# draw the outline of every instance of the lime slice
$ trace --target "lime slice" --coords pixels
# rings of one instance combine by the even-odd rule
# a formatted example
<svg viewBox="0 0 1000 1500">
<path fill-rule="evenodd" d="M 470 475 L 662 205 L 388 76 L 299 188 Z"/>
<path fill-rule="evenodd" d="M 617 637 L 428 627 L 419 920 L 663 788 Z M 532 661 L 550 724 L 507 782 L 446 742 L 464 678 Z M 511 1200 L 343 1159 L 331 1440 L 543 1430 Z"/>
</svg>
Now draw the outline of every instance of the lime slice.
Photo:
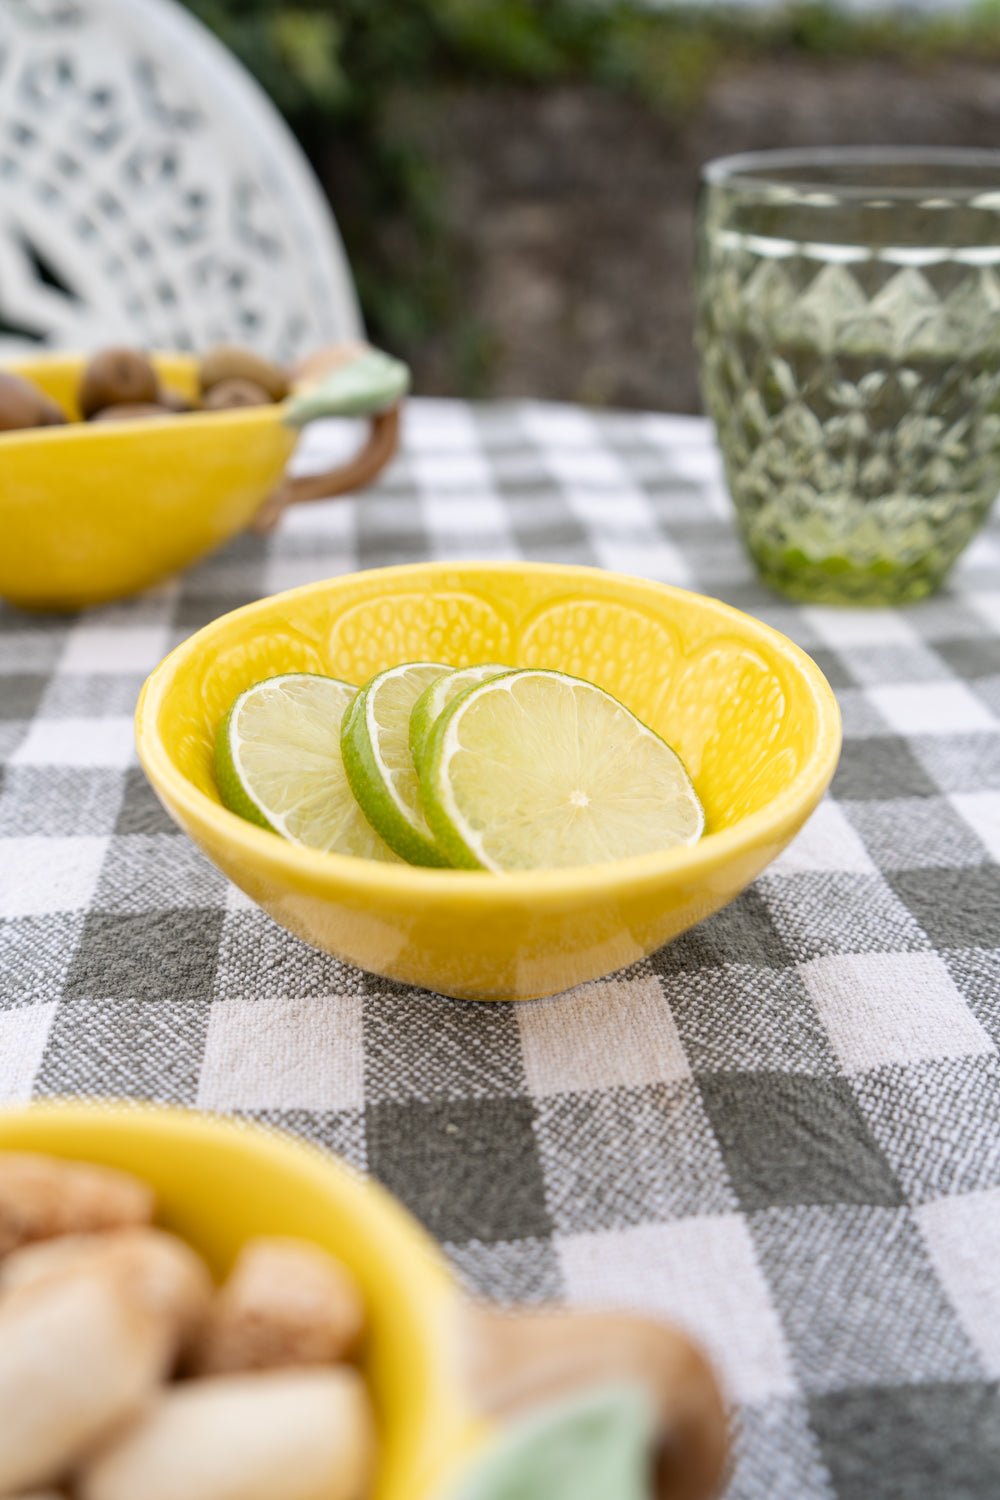
<svg viewBox="0 0 1000 1500">
<path fill-rule="evenodd" d="M 418 778 L 409 743 L 410 715 L 417 700 L 432 683 L 453 669 L 437 663 L 405 663 L 378 674 L 360 691 L 342 725 L 341 742 L 344 765 L 352 791 L 369 822 L 391 848 L 404 859 L 413 864 L 441 866 L 448 863 L 438 849 L 423 812 Z"/>
<path fill-rule="evenodd" d="M 436 679 L 418 698 L 411 714 L 409 730 L 409 743 L 414 762 L 419 770 L 426 744 L 435 721 L 448 705 L 463 692 L 514 669 L 510 667 L 497 664 L 482 664 L 452 671 Z"/>
<path fill-rule="evenodd" d="M 688 774 L 677 753 L 614 698 L 590 683 L 553 671 L 521 669 L 463 693 L 437 720 L 427 744 L 421 771 L 423 802 L 428 822 L 443 852 L 454 865 L 500 871 L 591 865 L 694 843 L 704 830 L 704 813 Z"/>
<path fill-rule="evenodd" d="M 357 688 L 335 679 L 313 674 L 285 674 L 259 682 L 236 698 L 219 730 L 215 750 L 215 775 L 222 801 L 233 812 L 294 842 L 325 851 L 392 862 L 397 858 L 372 829 L 357 804 L 345 775 L 340 746 L 341 720 L 357 696 Z"/>
</svg>

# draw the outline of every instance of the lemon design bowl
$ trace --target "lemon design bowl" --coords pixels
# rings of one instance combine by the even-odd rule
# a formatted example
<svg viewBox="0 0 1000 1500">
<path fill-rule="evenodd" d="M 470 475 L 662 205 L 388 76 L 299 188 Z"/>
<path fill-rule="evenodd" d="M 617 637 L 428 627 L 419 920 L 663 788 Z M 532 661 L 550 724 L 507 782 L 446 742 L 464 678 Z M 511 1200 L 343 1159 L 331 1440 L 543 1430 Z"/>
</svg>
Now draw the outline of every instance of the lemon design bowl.
<svg viewBox="0 0 1000 1500">
<path fill-rule="evenodd" d="M 444 1500 L 482 1452 L 503 1443 L 509 1417 L 547 1399 L 553 1373 L 570 1386 L 626 1377 L 646 1385 L 673 1437 L 678 1469 L 668 1494 L 699 1500 L 715 1495 L 725 1456 L 725 1420 L 718 1386 L 709 1364 L 683 1333 L 663 1324 L 622 1314 L 531 1312 L 512 1317 L 467 1304 L 433 1241 L 390 1195 L 326 1153 L 272 1130 L 189 1111 L 109 1103 L 56 1102 L 0 1111 L 0 1150 L 29 1151 L 109 1165 L 134 1173 L 152 1185 L 158 1202 L 157 1223 L 189 1240 L 217 1275 L 225 1274 L 245 1241 L 255 1235 L 286 1235 L 315 1241 L 345 1262 L 360 1284 L 369 1320 L 362 1366 L 377 1410 L 378 1464 L 373 1500 Z"/>
<path fill-rule="evenodd" d="M 136 713 L 140 762 L 167 810 L 215 864 L 276 920 L 305 941 L 372 972 L 455 996 L 479 999 L 527 999 L 552 994 L 640 959 L 734 899 L 787 844 L 822 797 L 839 757 L 840 721 L 835 697 L 817 665 L 780 633 L 716 600 L 640 579 L 567 565 L 466 563 L 403 566 L 343 576 L 261 600 L 217 619 L 173 651 L 146 681 Z M 403 660 L 486 661 L 559 668 L 605 687 L 675 747 L 686 763 L 706 810 L 707 832 L 697 845 L 584 868 L 497 875 L 376 863 L 298 848 L 223 808 L 211 772 L 214 734 L 235 696 L 257 680 L 283 672 L 326 672 L 358 683 Z"/>
<path fill-rule="evenodd" d="M 355 458 L 322 475 L 285 478 L 302 422 L 338 411 L 308 397 L 316 381 L 311 373 L 286 401 L 253 408 L 97 423 L 77 421 L 76 393 L 86 356 L 53 354 L 6 365 L 50 395 L 72 420 L 65 426 L 0 433 L 0 596 L 21 607 L 72 611 L 134 593 L 184 568 L 252 524 L 268 502 L 280 497 L 281 504 L 330 496 L 369 483 L 396 450 L 398 409 L 376 412 L 367 441 Z M 163 384 L 189 399 L 197 393 L 197 360 L 191 355 L 161 354 L 152 359 Z M 344 346 L 345 360 L 362 354 L 362 350 Z"/>
</svg>

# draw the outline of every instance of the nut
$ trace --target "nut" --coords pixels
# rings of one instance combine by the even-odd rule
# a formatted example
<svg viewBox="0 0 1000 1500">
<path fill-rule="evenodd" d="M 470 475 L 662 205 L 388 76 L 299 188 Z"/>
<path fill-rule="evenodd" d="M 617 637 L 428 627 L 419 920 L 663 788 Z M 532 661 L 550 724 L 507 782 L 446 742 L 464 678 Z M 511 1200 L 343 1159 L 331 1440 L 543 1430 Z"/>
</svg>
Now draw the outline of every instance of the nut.
<svg viewBox="0 0 1000 1500">
<path fill-rule="evenodd" d="M 123 403 L 105 407 L 95 413 L 91 420 L 98 422 L 107 422 L 126 421 L 168 416 L 173 412 L 165 403 Z"/>
<path fill-rule="evenodd" d="M 360 1376 L 350 1368 L 307 1370 L 211 1378 L 169 1386 L 142 1417 L 100 1452 L 80 1476 L 79 1500 L 272 1500 L 360 1500 L 369 1493 L 374 1457 L 374 1432 L 368 1396 Z"/>
<path fill-rule="evenodd" d="M 144 1224 L 151 1220 L 154 1204 L 153 1193 L 144 1182 L 114 1169 L 25 1153 L 0 1152 L 0 1257 L 25 1244 L 66 1234 L 96 1232 Z"/>
<path fill-rule="evenodd" d="M 24 1247 L 7 1257 L 0 1267 L 0 1296 L 83 1271 L 106 1271 L 138 1301 L 160 1324 L 168 1367 L 191 1343 L 207 1316 L 214 1289 L 205 1263 L 185 1241 L 159 1229 L 142 1227 L 98 1234 L 68 1235 Z"/>
<path fill-rule="evenodd" d="M 52 1278 L 7 1294 L 0 1303 L 0 1495 L 56 1483 L 68 1468 L 121 1423 L 139 1412 L 164 1376 L 162 1329 L 143 1305 L 108 1272 L 86 1271 Z"/>
<path fill-rule="evenodd" d="M 220 345 L 209 350 L 201 358 L 199 370 L 201 388 L 204 393 L 222 382 L 233 379 L 248 380 L 263 388 L 269 401 L 281 401 L 287 396 L 290 388 L 287 372 L 279 366 L 245 349 L 228 345 Z"/>
<path fill-rule="evenodd" d="M 50 403 L 40 390 L 23 378 L 10 372 L 0 372 L 0 431 L 10 431 L 34 428 L 45 424 L 45 415 Z"/>
<path fill-rule="evenodd" d="M 362 341 L 351 341 L 325 347 L 297 361 L 292 370 L 293 378 L 298 386 L 310 385 L 351 364 L 371 352 L 371 346 Z"/>
<path fill-rule="evenodd" d="M 255 381 L 240 377 L 232 377 L 219 382 L 211 387 L 204 396 L 202 406 L 204 410 L 221 410 L 250 407 L 272 404 L 272 398 L 264 387 Z"/>
<path fill-rule="evenodd" d="M 159 400 L 161 405 L 171 412 L 178 414 L 184 414 L 196 409 L 196 403 L 175 390 L 165 387 L 160 389 Z"/>
<path fill-rule="evenodd" d="M 364 1309 L 361 1295 L 351 1275 L 336 1259 L 314 1244 L 293 1239 L 263 1238 L 247 1242 L 211 1309 L 193 1362 L 197 1372 L 214 1374 L 334 1363 L 354 1354 L 364 1332 Z"/>
<path fill-rule="evenodd" d="M 105 349 L 94 356 L 84 370 L 79 389 L 79 406 L 85 418 L 91 418 L 105 407 L 157 403 L 159 398 L 158 379 L 150 359 L 140 351 L 122 347 Z"/>
<path fill-rule="evenodd" d="M 41 425 L 47 427 L 51 426 L 66 425 L 68 421 L 66 414 L 58 403 L 42 392 L 41 397 L 42 415 Z"/>
</svg>

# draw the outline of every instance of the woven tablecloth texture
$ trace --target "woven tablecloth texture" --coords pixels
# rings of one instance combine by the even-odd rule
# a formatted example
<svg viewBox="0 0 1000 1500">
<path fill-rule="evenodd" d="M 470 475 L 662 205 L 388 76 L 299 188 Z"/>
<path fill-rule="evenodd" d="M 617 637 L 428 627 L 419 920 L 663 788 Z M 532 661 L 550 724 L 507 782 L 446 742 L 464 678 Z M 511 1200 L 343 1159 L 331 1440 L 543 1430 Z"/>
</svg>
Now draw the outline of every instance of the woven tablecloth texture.
<svg viewBox="0 0 1000 1500">
<path fill-rule="evenodd" d="M 996 519 L 967 553 L 947 593 L 904 612 L 796 608 L 757 586 L 738 541 L 707 424 L 688 419 L 539 405 L 411 402 L 402 455 L 368 495 L 292 511 L 272 538 L 244 537 L 177 580 L 134 601 L 71 618 L 34 617 L 0 606 L 0 1101 L 64 1095 L 138 1096 L 258 1117 L 330 1147 L 389 1186 L 427 1226 L 470 1286 L 493 1296 L 636 1304 L 679 1320 L 703 1339 L 720 1364 L 734 1408 L 736 1462 L 727 1500 L 959 1500 L 1000 1495 L 1000 525 Z M 162 813 L 135 762 L 131 717 L 142 679 L 168 649 L 218 614 L 272 591 L 353 569 L 426 558 L 552 559 L 637 573 L 715 594 L 784 630 L 816 658 L 839 695 L 846 741 L 832 792 L 793 847 L 736 903 L 645 963 L 552 1000 L 516 1006 L 459 1003 L 363 974 L 305 948 L 230 887 Z M 321 458 L 330 429 L 311 432 L 304 461 Z"/>
</svg>

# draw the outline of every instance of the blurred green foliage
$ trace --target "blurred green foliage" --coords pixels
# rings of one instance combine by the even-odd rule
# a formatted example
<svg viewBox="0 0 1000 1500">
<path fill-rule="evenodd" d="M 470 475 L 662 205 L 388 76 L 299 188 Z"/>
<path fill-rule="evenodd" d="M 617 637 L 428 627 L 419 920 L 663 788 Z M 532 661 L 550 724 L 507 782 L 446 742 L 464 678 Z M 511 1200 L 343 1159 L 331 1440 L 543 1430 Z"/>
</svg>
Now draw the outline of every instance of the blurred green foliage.
<svg viewBox="0 0 1000 1500">
<path fill-rule="evenodd" d="M 286 113 L 293 117 L 317 110 L 357 119 L 375 106 L 386 85 L 431 83 L 447 79 L 536 83 L 588 79 L 639 94 L 660 108 L 684 107 L 693 96 L 683 74 L 702 82 L 711 63 L 734 50 L 791 49 L 822 55 L 855 55 L 882 50 L 966 49 L 988 39 L 995 52 L 1000 0 L 974 0 L 965 12 L 884 9 L 874 0 L 867 13 L 817 0 L 794 0 L 786 6 L 754 8 L 643 3 L 632 0 L 186 0 L 187 5 L 241 58 Z M 664 75 L 682 75 L 677 95 L 666 85 Z"/>
<path fill-rule="evenodd" d="M 392 125 L 387 102 L 395 96 L 450 86 L 588 84 L 615 90 L 678 122 L 697 107 L 716 69 L 725 61 L 776 51 L 831 58 L 891 53 L 918 59 L 950 53 L 1000 57 L 1000 0 L 976 0 L 965 12 L 882 11 L 875 0 L 864 14 L 817 0 L 794 0 L 783 8 L 752 9 L 679 3 L 641 4 L 634 0 L 184 0 L 254 74 L 291 124 L 332 193 L 372 335 L 404 354 L 430 327 L 449 321 L 449 254 L 437 212 L 439 197 L 433 168 Z M 457 353 L 472 389 L 485 378 L 491 357 L 486 332 L 456 323 Z"/>
</svg>

